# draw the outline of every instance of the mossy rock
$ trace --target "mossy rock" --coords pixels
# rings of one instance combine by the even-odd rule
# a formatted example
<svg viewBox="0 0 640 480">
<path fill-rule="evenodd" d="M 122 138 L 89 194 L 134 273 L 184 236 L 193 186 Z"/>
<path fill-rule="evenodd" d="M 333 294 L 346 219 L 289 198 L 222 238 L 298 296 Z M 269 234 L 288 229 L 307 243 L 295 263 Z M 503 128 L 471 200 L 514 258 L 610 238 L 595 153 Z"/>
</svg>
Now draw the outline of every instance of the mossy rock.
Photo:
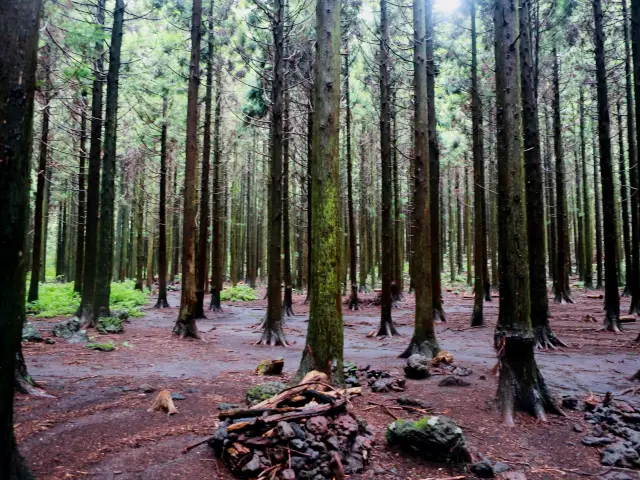
<svg viewBox="0 0 640 480">
<path fill-rule="evenodd" d="M 450 462 L 455 463 L 464 463 L 470 461 L 471 457 L 461 429 L 452 419 L 444 416 L 428 416 L 416 421 L 398 420 L 389 425 L 386 434 L 388 444 L 410 454 L 432 461 L 444 463 Z"/>
<path fill-rule="evenodd" d="M 43 339 L 38 329 L 32 323 L 28 322 L 24 324 L 22 332 L 22 341 L 29 342 L 42 342 Z"/>
<path fill-rule="evenodd" d="M 124 332 L 124 321 L 117 317 L 104 317 L 99 319 L 96 327 L 99 332 L 103 334 L 116 333 L 120 333 Z"/>
<path fill-rule="evenodd" d="M 129 310 L 111 310 L 111 317 L 114 317 L 121 320 L 128 320 L 130 316 L 130 314 Z"/>
<path fill-rule="evenodd" d="M 80 331 L 81 327 L 81 321 L 76 317 L 69 319 L 69 320 L 57 323 L 53 326 L 52 331 L 53 335 L 57 337 L 62 338 L 68 339 L 72 337 L 76 332 Z"/>
<path fill-rule="evenodd" d="M 247 391 L 246 398 L 247 403 L 252 406 L 276 395 L 288 387 L 284 383 L 278 382 L 267 382 L 262 384 L 253 386 Z"/>
<path fill-rule="evenodd" d="M 87 348 L 93 350 L 108 352 L 115 350 L 115 346 L 113 344 L 107 343 L 89 343 L 84 346 Z"/>
</svg>

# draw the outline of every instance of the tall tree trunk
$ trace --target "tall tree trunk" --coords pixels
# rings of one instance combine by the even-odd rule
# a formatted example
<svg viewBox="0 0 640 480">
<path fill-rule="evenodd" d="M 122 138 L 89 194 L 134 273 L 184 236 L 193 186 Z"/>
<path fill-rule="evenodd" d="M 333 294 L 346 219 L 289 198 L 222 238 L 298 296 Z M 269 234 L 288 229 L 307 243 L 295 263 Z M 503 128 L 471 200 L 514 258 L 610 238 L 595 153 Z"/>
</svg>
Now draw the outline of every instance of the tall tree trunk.
<svg viewBox="0 0 640 480">
<path fill-rule="evenodd" d="M 472 265 L 472 250 L 471 243 L 472 245 L 471 223 L 470 206 L 471 204 L 469 182 L 469 169 L 467 159 L 465 154 L 465 164 L 464 175 L 465 179 L 464 214 L 464 230 L 465 234 L 464 236 L 466 260 L 467 286 L 473 286 Z"/>
<path fill-rule="evenodd" d="M 349 310 L 359 310 L 358 289 L 358 285 L 356 275 L 357 249 L 356 230 L 354 210 L 353 178 L 352 171 L 351 136 L 351 112 L 350 89 L 349 74 L 350 76 L 350 63 L 349 46 L 347 42 L 346 48 L 345 61 L 345 84 L 346 120 L 346 149 L 348 209 L 350 262 L 349 277 L 351 288 L 351 293 L 349 301 Z"/>
<path fill-rule="evenodd" d="M 528 260 L 523 151 L 521 136 L 521 116 L 518 56 L 514 46 L 514 40 L 519 38 L 518 12 L 512 0 L 495 0 L 495 35 L 498 168 L 499 236 L 500 293 L 499 316 L 495 334 L 495 345 L 499 352 L 500 370 L 498 389 L 498 400 L 506 425 L 513 426 L 513 411 L 517 407 L 545 421 L 545 410 L 558 412 L 547 390 L 534 358 L 534 343 L 530 313 L 529 269 L 522 269 L 522 264 L 527 264 Z"/>
<path fill-rule="evenodd" d="M 472 49 L 471 79 L 472 127 L 474 182 L 474 307 L 471 322 L 472 326 L 484 326 L 483 307 L 483 302 L 485 291 L 485 285 L 488 280 L 484 276 L 486 272 L 487 231 L 486 214 L 483 123 L 482 106 L 480 96 L 480 85 L 478 75 L 477 45 L 476 8 L 475 0 L 471 0 L 471 27 Z"/>
<path fill-rule="evenodd" d="M 618 288 L 618 275 L 616 257 L 616 215 L 612 157 L 610 118 L 605 58 L 605 41 L 601 0 L 592 0 L 595 23 L 595 50 L 598 115 L 598 133 L 600 149 L 600 163 L 602 186 L 602 196 L 604 231 L 605 265 L 605 317 L 604 326 L 606 330 L 619 332 L 620 328 L 619 316 L 620 312 L 620 300 Z"/>
<path fill-rule="evenodd" d="M 359 219 L 360 217 L 359 227 L 360 257 L 359 267 L 359 292 L 366 293 L 368 290 L 367 284 L 368 262 L 369 255 L 368 252 L 368 220 L 367 216 L 368 212 L 367 207 L 366 193 L 367 179 L 366 167 L 368 163 L 366 159 L 365 134 L 365 126 L 362 124 L 360 138 L 360 167 L 359 178 L 360 182 L 359 193 Z"/>
<path fill-rule="evenodd" d="M 392 291 L 393 271 L 392 256 L 394 252 L 392 234 L 392 180 L 391 157 L 391 107 L 390 70 L 390 61 L 389 50 L 390 46 L 389 25 L 387 10 L 387 0 L 380 0 L 381 15 L 380 20 L 381 37 L 380 42 L 380 109 L 381 175 L 381 205 L 382 213 L 380 234 L 382 251 L 381 260 L 382 288 L 380 301 L 381 305 L 381 312 L 380 325 L 377 335 L 390 337 L 397 334 L 392 318 Z"/>
<path fill-rule="evenodd" d="M 531 307 L 530 314 L 537 348 L 552 348 L 563 344 L 556 337 L 550 327 L 548 318 L 549 312 L 546 279 L 545 257 L 546 259 L 544 232 L 540 227 L 544 222 L 543 173 L 540 146 L 540 136 L 537 106 L 535 95 L 534 67 L 532 53 L 530 2 L 526 0 L 519 0 L 520 8 L 520 55 L 523 135 L 524 141 L 524 157 L 527 227 L 527 240 L 529 256 L 530 296 Z"/>
<path fill-rule="evenodd" d="M 135 259 L 136 263 L 136 282 L 134 288 L 138 290 L 143 290 L 143 273 L 144 251 L 144 218 L 143 171 L 144 165 L 140 164 L 136 173 L 135 204 L 135 217 L 134 222 L 136 229 Z"/>
<path fill-rule="evenodd" d="M 94 326 L 97 317 L 108 317 L 110 313 L 110 294 L 114 254 L 113 247 L 116 163 L 118 95 L 118 88 L 125 5 L 123 0 L 116 0 L 115 5 L 109 59 L 109 66 L 107 78 L 103 168 L 101 180 L 100 215 L 100 225 L 97 263 L 96 267 L 94 301 L 94 315 L 85 322 L 85 326 Z"/>
<path fill-rule="evenodd" d="M 629 221 L 629 201 L 627 191 L 626 165 L 624 151 L 624 130 L 622 120 L 621 102 L 618 100 L 617 107 L 618 135 L 619 151 L 619 169 L 620 191 L 620 197 L 622 220 L 624 256 L 625 260 L 625 285 L 622 297 L 630 296 L 632 289 L 631 285 L 632 271 L 632 257 L 630 240 L 631 236 Z"/>
<path fill-rule="evenodd" d="M 557 211 L 556 207 L 553 169 L 552 165 L 551 130 L 548 107 L 545 103 L 544 108 L 545 130 L 545 154 L 544 163 L 546 172 L 545 187 L 547 199 L 549 223 L 548 235 L 549 257 L 549 271 L 555 290 L 555 285 L 557 262 L 557 231 L 556 227 Z"/>
<path fill-rule="evenodd" d="M 284 76 L 284 0 L 274 0 L 273 9 L 272 31 L 274 43 L 272 98 L 272 113 L 270 133 L 271 140 L 270 158 L 270 200 L 269 237 L 267 301 L 267 310 L 262 337 L 258 343 L 268 345 L 288 345 L 282 327 L 282 294 L 281 289 L 282 273 L 282 234 L 283 138 Z"/>
<path fill-rule="evenodd" d="M 556 165 L 556 180 L 555 184 L 556 196 L 557 249 L 555 287 L 555 303 L 573 303 L 570 294 L 568 276 L 569 278 L 568 268 L 570 261 L 570 254 L 568 250 L 569 238 L 568 208 L 566 204 L 567 198 L 565 187 L 565 181 L 564 150 L 562 140 L 562 135 L 559 76 L 559 68 L 557 51 L 555 45 L 552 52 L 553 60 L 553 116 L 554 146 Z"/>
<path fill-rule="evenodd" d="M 340 204 L 339 134 L 340 120 L 340 3 L 333 0 L 318 0 L 316 7 L 316 62 L 314 88 L 315 93 L 313 129 L 313 144 L 311 162 L 313 224 L 311 232 L 324 232 L 312 237 L 311 256 L 311 273 L 310 314 L 305 347 L 296 378 L 300 378 L 313 368 L 328 375 L 333 384 L 341 384 L 343 380 L 343 348 L 344 340 L 340 286 L 340 235 L 339 226 Z"/>
<path fill-rule="evenodd" d="M 627 116 L 627 130 L 629 150 L 629 158 L 631 197 L 632 237 L 632 268 L 631 275 L 632 299 L 629 313 L 640 313 L 640 199 L 639 195 L 640 183 L 640 174 L 638 170 L 638 155 L 637 146 L 640 142 L 640 132 L 636 131 L 635 124 L 640 114 L 640 1 L 632 0 L 631 40 L 633 47 L 633 78 L 631 72 L 631 60 L 629 27 L 627 19 L 627 5 L 626 0 L 622 0 L 624 20 L 626 96 Z M 632 90 L 632 78 L 634 79 L 635 105 L 635 112 L 634 110 Z"/>
<path fill-rule="evenodd" d="M 35 202 L 34 227 L 31 274 L 29 291 L 27 301 L 32 302 L 38 300 L 39 292 L 39 285 L 41 278 L 41 269 L 46 270 L 46 265 L 43 252 L 46 247 L 43 237 L 46 227 L 44 222 L 45 192 L 47 175 L 47 165 L 49 141 L 49 127 L 51 111 L 50 106 L 51 83 L 50 78 L 50 47 L 45 45 L 42 61 L 45 72 L 44 92 L 43 96 L 44 106 L 42 118 L 42 129 L 40 139 L 40 145 Z"/>
<path fill-rule="evenodd" d="M 119 197 L 118 204 L 119 202 L 116 230 L 116 250 L 115 257 L 114 276 L 116 281 L 124 281 L 126 277 L 125 273 L 126 259 L 126 248 L 128 237 L 127 233 L 128 211 L 128 206 L 125 200 L 126 184 L 126 165 L 123 163 L 120 170 L 120 178 Z"/>
<path fill-rule="evenodd" d="M 215 106 L 214 129 L 213 142 L 214 140 L 214 154 L 212 192 L 212 228 L 211 269 L 211 293 L 210 310 L 218 312 L 221 311 L 221 303 L 220 296 L 223 286 L 223 269 L 225 252 L 224 247 L 224 229 L 222 164 L 221 157 L 221 144 L 220 140 L 221 130 L 221 92 L 222 87 L 220 66 L 216 72 L 216 91 Z"/>
<path fill-rule="evenodd" d="M 154 265 L 155 243 L 155 227 L 157 223 L 157 220 L 151 206 L 147 205 L 148 208 L 147 213 L 147 227 L 148 231 L 146 265 L 146 278 L 147 276 L 146 285 L 150 292 L 153 292 L 154 276 Z"/>
<path fill-rule="evenodd" d="M 84 262 L 85 237 L 86 209 L 86 188 L 85 186 L 86 174 L 85 170 L 86 166 L 87 152 L 86 148 L 87 132 L 86 125 L 87 127 L 87 96 L 86 89 L 83 88 L 79 104 L 81 117 L 80 124 L 79 164 L 78 177 L 78 199 L 77 222 L 77 230 L 76 234 L 77 238 L 76 260 L 74 284 L 74 290 L 77 294 L 82 292 L 82 286 Z"/>
<path fill-rule="evenodd" d="M 196 196 L 195 187 L 198 150 L 197 132 L 198 128 L 198 95 L 200 80 L 200 55 L 202 12 L 202 0 L 193 0 L 191 27 L 191 54 L 188 92 L 186 146 L 184 192 L 182 254 L 182 281 L 180 310 L 173 332 L 183 338 L 187 337 L 200 338 L 194 315 L 196 304 L 194 243 L 196 239 Z"/>
<path fill-rule="evenodd" d="M 462 237 L 463 230 L 462 225 L 462 199 L 460 187 L 460 175 L 459 168 L 454 167 L 455 183 L 456 213 L 456 263 L 457 273 L 461 274 L 463 270 L 462 265 L 463 242 Z"/>
<path fill-rule="evenodd" d="M 393 113 L 392 151 L 393 167 L 394 217 L 394 280 L 395 284 L 394 293 L 396 301 L 401 301 L 403 297 L 404 283 L 403 272 L 404 274 L 404 261 L 403 257 L 404 241 L 404 234 L 402 216 L 402 200 L 398 161 L 398 147 L 397 142 L 398 138 L 397 119 L 397 108 L 393 107 Z M 396 96 L 394 91 L 394 105 Z"/>
<path fill-rule="evenodd" d="M 432 276 L 433 292 L 432 297 L 435 321 L 447 321 L 442 304 L 441 269 L 442 254 L 444 246 L 440 236 L 442 231 L 440 209 L 440 154 L 437 135 L 437 123 L 435 105 L 435 78 L 434 43 L 433 0 L 426 0 L 425 10 L 426 28 L 426 61 L 428 104 L 428 128 L 429 152 L 430 210 L 431 214 L 430 218 L 431 226 L 430 230 L 432 263 L 431 272 Z"/>
<path fill-rule="evenodd" d="M 161 135 L 160 191 L 159 214 L 159 226 L 158 275 L 158 298 L 154 308 L 169 308 L 167 297 L 167 237 L 166 233 L 167 225 L 166 205 L 167 201 L 167 133 L 168 126 L 167 111 L 167 93 L 165 92 L 162 109 L 163 121 Z"/>
<path fill-rule="evenodd" d="M 284 286 L 284 298 L 283 307 L 284 313 L 288 316 L 295 316 L 292 308 L 293 302 L 291 246 L 290 203 L 290 177 L 289 170 L 291 161 L 290 156 L 290 137 L 292 132 L 291 128 L 290 111 L 290 95 L 288 89 L 284 91 L 284 123 L 282 189 L 282 207 L 283 247 L 284 253 L 283 258 L 284 276 L 283 274 Z"/>
<path fill-rule="evenodd" d="M 28 249 L 26 240 L 29 223 L 30 179 L 33 127 L 34 96 L 36 77 L 40 6 L 40 0 L 25 0 L 18 2 L 4 3 L 0 17 L 0 43 L 3 47 L 0 53 L 0 142 L 2 148 L 0 155 L 0 223 L 3 227 L 0 231 L 0 269 L 3 273 L 0 277 L 2 296 L 0 303 L 0 478 L 11 480 L 24 480 L 33 478 L 17 448 L 14 433 L 14 391 L 16 383 L 16 358 L 20 355 L 22 327 L 25 319 L 26 273 L 26 255 L 20 255 Z"/>
<path fill-rule="evenodd" d="M 195 292 L 196 296 L 196 302 L 193 315 L 196 319 L 205 318 L 204 303 L 205 292 L 208 274 L 207 252 L 210 222 L 209 211 L 210 196 L 209 192 L 211 145 L 212 90 L 213 86 L 214 27 L 213 20 L 214 0 L 210 0 L 208 31 L 207 67 L 205 92 L 205 113 L 203 139 L 200 200 L 199 238 L 197 243 L 196 278 Z"/>
<path fill-rule="evenodd" d="M 86 223 L 84 257 L 84 263 L 81 300 L 77 314 L 83 324 L 92 324 L 94 320 L 94 299 L 98 249 L 98 231 L 100 182 L 101 146 L 102 131 L 103 87 L 104 74 L 103 69 L 103 41 L 98 41 L 95 46 L 96 54 L 94 69 L 94 78 L 92 88 L 92 100 L 89 160 L 87 182 Z M 100 29 L 104 29 L 106 0 L 99 0 L 96 9 L 96 24 Z"/>
<path fill-rule="evenodd" d="M 431 219 L 438 216 L 438 210 L 432 210 L 430 191 L 430 156 L 428 110 L 428 84 L 427 73 L 428 51 L 427 24 L 432 13 L 422 0 L 413 0 L 414 61 L 414 121 L 413 126 L 415 143 L 414 152 L 414 188 L 413 192 L 414 222 L 412 245 L 413 254 L 412 259 L 412 280 L 414 284 L 416 303 L 414 333 L 409 346 L 401 356 L 405 358 L 416 353 L 434 357 L 440 350 L 436 338 L 434 324 L 434 312 L 432 272 L 433 257 L 431 252 L 432 226 Z"/>
<path fill-rule="evenodd" d="M 585 123 L 584 106 L 584 93 L 582 85 L 579 92 L 580 117 L 580 132 L 582 175 L 582 181 L 583 199 L 582 207 L 584 219 L 584 230 L 585 234 L 584 245 L 584 256 L 585 260 L 584 273 L 584 284 L 586 290 L 593 290 L 593 238 L 591 210 L 591 204 L 589 200 L 589 187 L 587 174 L 586 151 Z"/>
<path fill-rule="evenodd" d="M 596 132 L 595 123 L 592 118 L 591 124 L 592 136 L 592 159 L 594 166 L 594 193 L 595 215 L 596 245 L 596 270 L 597 274 L 596 283 L 596 289 L 602 289 L 603 280 L 602 247 L 603 243 L 602 238 L 602 222 L 601 209 L 602 207 L 600 193 L 600 184 L 598 162 L 598 153 L 596 147 Z"/>
</svg>

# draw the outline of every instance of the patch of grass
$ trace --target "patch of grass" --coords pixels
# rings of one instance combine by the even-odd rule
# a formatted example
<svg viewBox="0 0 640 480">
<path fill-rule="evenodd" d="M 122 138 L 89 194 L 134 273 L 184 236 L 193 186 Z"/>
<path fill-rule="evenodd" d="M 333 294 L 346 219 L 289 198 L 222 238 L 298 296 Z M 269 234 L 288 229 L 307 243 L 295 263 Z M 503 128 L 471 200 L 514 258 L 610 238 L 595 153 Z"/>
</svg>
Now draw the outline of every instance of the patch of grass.
<svg viewBox="0 0 640 480">
<path fill-rule="evenodd" d="M 74 292 L 74 283 L 58 283 L 41 283 L 39 287 L 39 300 L 27 304 L 27 313 L 42 318 L 48 318 L 60 316 L 70 316 L 75 314 L 80 304 L 80 295 Z M 111 283 L 110 308 L 115 311 L 127 311 L 130 317 L 143 317 L 140 307 L 147 302 L 147 294 L 134 288 L 134 282 L 129 280 L 124 282 Z"/>
<path fill-rule="evenodd" d="M 255 290 L 250 287 L 246 285 L 237 285 L 230 288 L 224 288 L 222 291 L 220 296 L 222 301 L 253 301 L 257 300 L 257 294 Z"/>
</svg>

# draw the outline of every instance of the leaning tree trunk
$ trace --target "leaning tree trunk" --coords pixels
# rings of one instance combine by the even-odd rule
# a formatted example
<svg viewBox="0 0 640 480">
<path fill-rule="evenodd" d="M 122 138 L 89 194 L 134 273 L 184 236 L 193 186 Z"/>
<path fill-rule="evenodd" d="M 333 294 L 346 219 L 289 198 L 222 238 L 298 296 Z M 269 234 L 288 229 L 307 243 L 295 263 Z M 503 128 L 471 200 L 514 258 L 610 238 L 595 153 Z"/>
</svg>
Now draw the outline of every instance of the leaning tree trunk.
<svg viewBox="0 0 640 480">
<path fill-rule="evenodd" d="M 559 70 L 557 50 L 554 45 L 553 52 L 553 116 L 554 146 L 556 162 L 556 207 L 557 249 L 555 287 L 555 303 L 574 303 L 570 295 L 568 276 L 568 266 L 570 262 L 570 255 L 568 250 L 569 240 L 569 229 L 566 200 L 564 164 L 564 151 L 562 141 L 562 135 L 559 76 Z"/>
<path fill-rule="evenodd" d="M 116 158 L 118 98 L 118 90 L 120 63 L 125 7 L 124 0 L 116 0 L 115 6 L 109 57 L 109 66 L 107 78 L 107 83 L 103 167 L 101 182 L 99 246 L 96 273 L 93 316 L 85 322 L 85 326 L 95 326 L 96 317 L 108 317 L 110 313 L 110 294 L 113 269 L 114 250 L 113 246 L 115 197 Z"/>
<path fill-rule="evenodd" d="M 27 249 L 26 239 L 29 221 L 30 171 L 31 163 L 33 110 L 36 78 L 39 19 L 42 3 L 38 0 L 24 0 L 3 4 L 0 20 L 0 43 L 3 47 L 0 53 L 0 142 L 2 148 L 0 155 L 0 233 L 0 269 L 3 273 L 0 277 L 0 288 L 2 292 L 0 303 L 0 478 L 11 480 L 24 480 L 33 478 L 17 448 L 14 433 L 14 397 L 16 356 L 20 350 L 21 332 L 25 317 L 26 277 L 26 256 L 20 254 Z"/>
<path fill-rule="evenodd" d="M 283 141 L 284 71 L 283 65 L 284 43 L 284 2 L 280 0 L 274 0 L 274 16 L 272 25 L 275 50 L 274 48 L 271 121 L 270 134 L 271 138 L 270 153 L 271 160 L 270 171 L 270 201 L 268 271 L 267 300 L 267 310 L 263 334 L 258 344 L 271 345 L 287 345 L 282 325 L 282 313 L 281 272 L 282 262 L 281 258 L 282 244 L 282 187 L 283 183 L 282 174 Z"/>
<path fill-rule="evenodd" d="M 96 44 L 96 59 L 94 67 L 94 78 L 92 88 L 92 99 L 89 162 L 87 180 L 86 224 L 84 256 L 84 263 L 81 300 L 77 314 L 83 324 L 90 324 L 94 322 L 94 299 L 97 264 L 100 174 L 101 153 L 103 93 L 103 42 L 99 40 Z M 96 23 L 99 29 L 104 29 L 106 0 L 99 0 L 96 9 Z"/>
<path fill-rule="evenodd" d="M 167 132 L 168 128 L 167 109 L 167 93 L 165 92 L 163 99 L 163 105 L 162 109 L 163 121 L 161 133 L 160 182 L 159 223 L 158 277 L 158 296 L 157 301 L 154 307 L 160 309 L 165 308 L 169 308 L 169 304 L 167 300 L 167 237 L 166 233 L 167 225 L 166 205 L 167 201 Z"/>
<path fill-rule="evenodd" d="M 498 400 L 506 425 L 513 426 L 513 409 L 519 408 L 545 420 L 545 410 L 559 412 L 548 392 L 534 357 L 534 342 L 530 314 L 529 270 L 521 267 L 528 263 L 527 234 L 522 136 L 518 55 L 513 49 L 514 39 L 519 38 L 518 12 L 513 6 L 513 0 L 496 0 L 494 22 L 495 38 L 498 176 L 500 300 L 498 323 L 495 334 L 495 343 L 500 363 L 498 391 Z"/>
<path fill-rule="evenodd" d="M 202 0 L 193 0 L 191 32 L 191 54 L 188 92 L 184 192 L 182 254 L 182 282 L 180 310 L 173 332 L 183 338 L 187 337 L 200 338 L 194 315 L 196 306 L 194 245 L 196 233 L 196 194 L 195 190 L 196 172 L 196 164 L 198 156 L 198 95 L 200 80 L 200 54 L 201 32 Z"/>
<path fill-rule="evenodd" d="M 390 71 L 390 58 L 389 51 L 390 47 L 389 24 L 387 12 L 387 0 L 380 0 L 381 15 L 380 26 L 381 30 L 380 49 L 380 109 L 381 181 L 381 207 L 382 211 L 381 226 L 381 240 L 382 256 L 381 261 L 382 287 L 380 300 L 381 308 L 380 326 L 377 335 L 390 337 L 398 333 L 393 323 L 392 316 L 392 294 L 393 266 L 392 257 L 393 253 L 392 224 L 392 181 L 391 158 L 391 108 Z"/>
<path fill-rule="evenodd" d="M 326 373 L 334 384 L 341 384 L 343 380 L 343 349 L 344 339 L 342 315 L 340 276 L 340 257 L 341 233 L 339 228 L 340 208 L 340 161 L 339 148 L 340 108 L 340 3 L 335 0 L 318 0 L 316 6 L 316 62 L 314 88 L 315 93 L 311 165 L 312 199 L 312 232 L 323 232 L 311 238 L 311 271 L 310 314 L 305 347 L 296 378 L 301 378 L 309 371 L 313 369 Z"/>
<path fill-rule="evenodd" d="M 531 31 L 530 4 L 529 0 L 520 0 L 520 56 L 522 108 L 526 204 L 527 218 L 527 239 L 529 255 L 530 293 L 531 310 L 530 314 L 537 348 L 552 348 L 563 345 L 552 332 L 549 321 L 545 260 L 546 256 L 545 247 L 544 229 L 540 228 L 544 223 L 543 172 L 540 147 L 540 137 L 537 106 L 535 94 Z"/>
<path fill-rule="evenodd" d="M 435 336 L 433 295 L 431 242 L 432 236 L 430 219 L 439 214 L 431 209 L 429 170 L 429 126 L 427 117 L 428 91 L 427 82 L 427 17 L 431 12 L 425 10 L 425 3 L 421 0 L 413 0 L 414 53 L 414 96 L 415 100 L 413 125 L 415 142 L 414 153 L 414 195 L 413 200 L 415 224 L 413 230 L 412 248 L 413 252 L 412 261 L 413 267 L 412 271 L 416 300 L 414 334 L 408 347 L 401 356 L 405 358 L 417 353 L 431 357 L 436 355 L 440 350 Z"/>
<path fill-rule="evenodd" d="M 600 168 L 601 172 L 605 260 L 605 312 L 604 329 L 611 331 L 620 332 L 620 300 L 618 288 L 618 275 L 616 257 L 616 212 L 612 160 L 611 133 L 605 58 L 605 41 L 601 0 L 592 0 L 595 23 L 595 50 L 598 110 L 598 133 L 600 149 Z"/>
<path fill-rule="evenodd" d="M 471 73 L 472 131 L 474 178 L 474 305 L 471 322 L 472 326 L 484 326 L 483 307 L 484 297 L 486 253 L 486 214 L 483 129 L 482 106 L 480 97 L 477 60 L 477 37 L 475 0 L 471 0 L 471 22 L 472 56 Z"/>
<path fill-rule="evenodd" d="M 196 304 L 194 308 L 194 319 L 206 318 L 204 308 L 204 299 L 208 273 L 207 254 L 210 221 L 209 214 L 210 195 L 209 188 L 211 145 L 211 127 L 212 105 L 214 43 L 213 32 L 213 12 L 214 0 L 210 0 L 208 31 L 207 69 L 205 91 L 205 116 L 204 123 L 201 178 L 199 231 L 196 267 L 196 284 L 195 288 L 196 298 Z"/>
</svg>

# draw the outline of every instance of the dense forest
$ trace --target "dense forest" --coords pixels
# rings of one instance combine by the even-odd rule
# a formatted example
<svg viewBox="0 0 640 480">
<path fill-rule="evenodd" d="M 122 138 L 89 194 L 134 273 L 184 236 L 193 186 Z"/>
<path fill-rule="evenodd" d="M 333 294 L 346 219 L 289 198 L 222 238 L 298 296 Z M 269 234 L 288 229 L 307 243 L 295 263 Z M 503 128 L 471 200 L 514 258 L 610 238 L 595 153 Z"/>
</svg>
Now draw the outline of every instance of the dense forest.
<svg viewBox="0 0 640 480">
<path fill-rule="evenodd" d="M 638 369 L 636 316 L 640 314 L 640 208 L 638 160 L 640 101 L 640 0 L 341 0 L 0 0 L 0 344 L 0 479 L 65 478 L 42 467 L 47 457 L 28 445 L 23 459 L 16 443 L 28 440 L 29 407 L 46 412 L 54 398 L 61 402 L 87 378 L 100 382 L 115 373 L 54 371 L 42 348 L 79 358 L 80 347 L 132 355 L 129 367 L 93 356 L 91 361 L 124 377 L 155 360 L 125 342 L 94 340 L 126 329 L 139 344 L 145 336 L 135 328 L 154 328 L 150 347 L 221 363 L 216 369 L 251 372 L 253 367 L 233 365 L 232 351 L 287 360 L 286 379 L 299 394 L 313 377 L 312 408 L 335 408 L 343 394 L 371 369 L 352 369 L 351 357 L 364 364 L 361 349 L 392 348 L 375 368 L 399 367 L 410 380 L 448 374 L 449 354 L 481 370 L 465 349 L 482 342 L 493 349 L 495 422 L 518 428 L 567 416 L 568 406 L 546 365 L 565 356 L 588 370 L 614 351 L 628 360 L 624 372 L 602 374 L 622 379 Z M 247 478 L 342 478 L 362 471 L 347 454 L 325 461 L 313 477 L 292 462 L 269 460 L 247 449 L 241 472 Z M 606 386 L 570 381 L 565 393 L 589 394 L 592 408 L 599 392 L 607 409 L 621 382 Z M 626 448 L 639 452 L 607 464 L 622 471 L 640 467 L 638 423 L 629 422 Z M 272 403 L 261 418 L 292 413 L 293 404 Z M 379 407 L 400 423 L 397 411 L 369 400 L 355 410 Z M 471 463 L 472 456 L 453 454 L 457 441 L 446 458 L 452 463 Z M 26 337 L 30 328 L 53 334 L 34 343 Z M 196 380 L 204 364 L 193 364 L 180 373 Z M 78 464 L 74 478 L 88 474 L 96 459 Z M 228 325 L 247 317 L 241 341 Z M 419 396 L 423 383 L 406 387 L 404 377 L 395 386 Z M 167 472 L 153 474 L 150 465 L 144 478 L 171 478 Z M 355 332 L 354 322 L 370 320 L 364 332 Z M 177 473 L 178 478 L 210 478 L 197 473 Z M 620 394 L 632 405 L 635 389 Z M 403 469 L 387 478 L 411 478 Z M 178 374 L 156 380 L 166 387 Z M 414 405 L 413 415 L 434 410 Z M 245 434 L 237 440 L 259 449 Z M 473 333 L 452 341 L 452 332 Z M 95 469 L 92 478 L 113 478 Z M 211 385 L 220 402 L 229 400 Z"/>
</svg>

